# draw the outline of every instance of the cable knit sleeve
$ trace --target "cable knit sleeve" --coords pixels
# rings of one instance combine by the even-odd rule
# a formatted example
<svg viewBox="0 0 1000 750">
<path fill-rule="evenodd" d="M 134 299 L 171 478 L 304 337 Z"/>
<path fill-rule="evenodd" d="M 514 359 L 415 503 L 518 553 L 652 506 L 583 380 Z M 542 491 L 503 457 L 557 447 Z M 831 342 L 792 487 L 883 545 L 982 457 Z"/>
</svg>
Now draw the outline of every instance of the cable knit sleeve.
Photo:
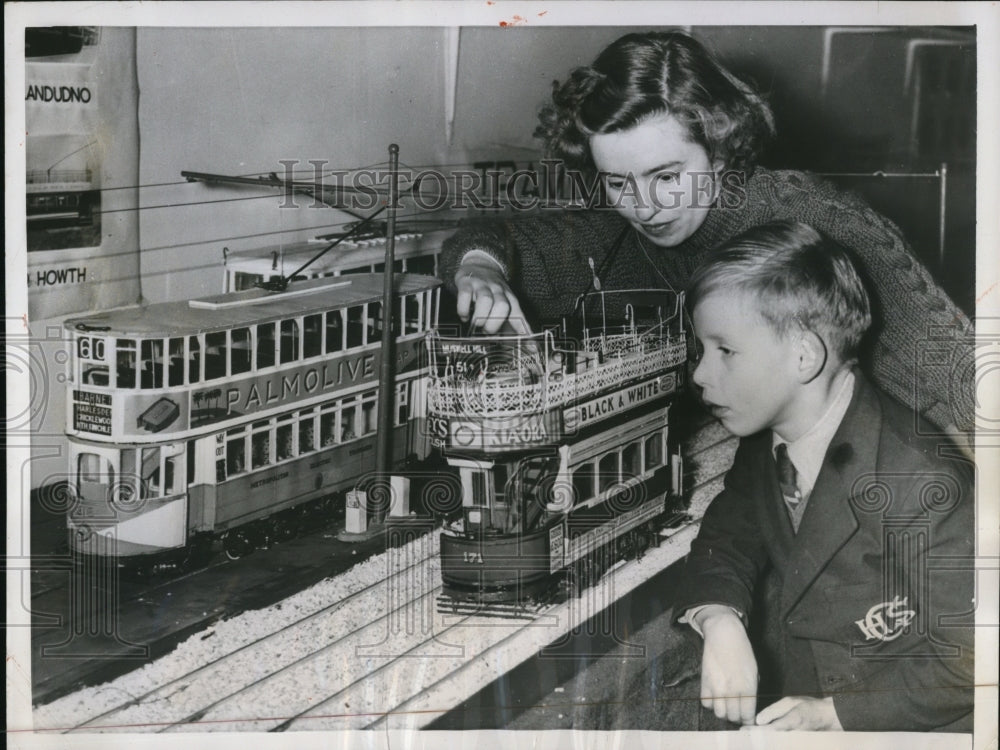
<svg viewBox="0 0 1000 750">
<path fill-rule="evenodd" d="M 874 293 L 875 323 L 870 355 L 872 374 L 881 388 L 940 427 L 955 425 L 961 430 L 973 429 L 972 324 L 932 278 L 926 268 L 913 255 L 897 226 L 874 211 L 857 196 L 840 190 L 815 176 L 794 172 L 768 172 L 763 186 L 775 219 L 794 219 L 808 223 L 854 251 Z"/>
<path fill-rule="evenodd" d="M 561 315 L 572 309 L 571 301 L 588 287 L 592 278 L 590 258 L 598 268 L 626 224 L 611 210 L 582 210 L 542 209 L 536 214 L 495 219 L 474 219 L 467 222 L 452 236 L 443 243 L 440 264 L 440 275 L 450 290 L 454 293 L 454 277 L 464 256 L 471 250 L 484 251 L 499 262 L 519 299 L 529 309 L 543 316 Z"/>
</svg>

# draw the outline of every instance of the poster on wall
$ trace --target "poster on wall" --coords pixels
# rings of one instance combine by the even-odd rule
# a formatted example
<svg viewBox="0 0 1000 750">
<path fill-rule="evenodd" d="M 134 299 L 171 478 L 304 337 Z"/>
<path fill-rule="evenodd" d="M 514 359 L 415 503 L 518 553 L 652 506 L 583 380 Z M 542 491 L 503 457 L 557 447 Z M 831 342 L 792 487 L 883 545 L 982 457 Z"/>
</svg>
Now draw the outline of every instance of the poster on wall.
<svg viewBox="0 0 1000 750">
<path fill-rule="evenodd" d="M 135 302 L 138 296 L 137 140 L 134 29 L 120 27 L 41 25 L 24 28 L 23 100 L 25 137 L 22 144 L 24 163 L 23 223 L 13 235 L 16 248 L 27 252 L 30 319 L 34 323 L 68 313 L 112 307 Z"/>
<path fill-rule="evenodd" d="M 101 174 L 98 143 L 98 83 L 92 75 L 93 62 L 100 39 L 100 29 L 93 27 L 28 28 L 25 33 L 26 184 L 26 211 L 28 252 L 32 253 L 70 248 L 99 246 L 101 234 L 100 185 Z"/>
</svg>

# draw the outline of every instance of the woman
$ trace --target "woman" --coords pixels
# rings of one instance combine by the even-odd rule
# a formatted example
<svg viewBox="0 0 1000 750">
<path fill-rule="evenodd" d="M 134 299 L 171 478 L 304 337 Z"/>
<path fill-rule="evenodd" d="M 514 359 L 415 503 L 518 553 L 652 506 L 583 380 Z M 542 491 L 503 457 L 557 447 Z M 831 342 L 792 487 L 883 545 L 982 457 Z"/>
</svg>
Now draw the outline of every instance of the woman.
<svg viewBox="0 0 1000 750">
<path fill-rule="evenodd" d="M 882 389 L 914 408 L 939 427 L 972 429 L 972 378 L 958 379 L 951 374 L 971 362 L 971 324 L 910 252 L 898 229 L 859 200 L 808 174 L 790 171 L 773 171 L 755 166 L 763 145 L 774 132 L 771 112 L 760 96 L 720 65 L 699 42 L 680 32 L 629 34 L 609 45 L 590 66 L 576 69 L 565 83 L 554 85 L 553 102 L 542 110 L 536 134 L 544 140 L 546 154 L 587 179 L 600 179 L 604 202 L 614 210 L 567 210 L 511 220 L 471 222 L 443 245 L 442 274 L 456 292 L 458 316 L 490 334 L 506 324 L 520 332 L 528 331 L 525 317 L 556 318 L 571 311 L 578 295 L 594 288 L 682 287 L 708 251 L 750 227 L 781 218 L 810 224 L 855 252 L 871 286 L 879 315 L 868 368 Z M 920 344 L 933 326 L 962 333 L 945 342 L 948 366 L 919 367 Z"/>
</svg>

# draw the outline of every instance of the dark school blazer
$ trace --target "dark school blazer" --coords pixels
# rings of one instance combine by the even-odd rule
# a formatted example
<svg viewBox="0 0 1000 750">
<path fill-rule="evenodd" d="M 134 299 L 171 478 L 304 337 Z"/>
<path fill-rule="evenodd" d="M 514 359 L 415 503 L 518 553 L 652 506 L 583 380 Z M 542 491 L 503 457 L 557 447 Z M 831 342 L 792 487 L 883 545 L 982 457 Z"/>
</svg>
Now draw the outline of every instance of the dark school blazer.
<svg viewBox="0 0 1000 750">
<path fill-rule="evenodd" d="M 770 429 L 742 439 L 722 490 L 707 510 L 684 567 L 675 618 L 697 604 L 724 603 L 752 618 L 753 593 L 766 569 L 774 610 L 766 620 L 764 639 L 777 654 L 783 695 L 831 695 L 844 730 L 915 730 L 972 731 L 973 678 L 974 498 L 969 462 L 937 455 L 942 438 L 916 438 L 913 412 L 875 389 L 857 370 L 852 401 L 828 449 L 797 534 L 793 532 L 779 488 Z"/>
</svg>

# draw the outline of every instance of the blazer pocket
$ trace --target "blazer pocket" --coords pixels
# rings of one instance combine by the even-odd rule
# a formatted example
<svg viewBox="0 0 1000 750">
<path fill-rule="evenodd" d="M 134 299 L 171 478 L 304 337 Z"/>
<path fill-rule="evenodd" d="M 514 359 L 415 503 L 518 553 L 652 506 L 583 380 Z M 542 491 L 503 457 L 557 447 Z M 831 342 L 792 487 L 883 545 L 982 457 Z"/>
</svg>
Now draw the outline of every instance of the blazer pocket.
<svg viewBox="0 0 1000 750">
<path fill-rule="evenodd" d="M 791 636 L 838 643 L 874 656 L 892 649 L 890 645 L 905 635 L 911 627 L 916 615 L 906 596 L 889 595 L 879 581 L 856 584 L 814 587 L 789 614 L 786 623 Z"/>
</svg>

